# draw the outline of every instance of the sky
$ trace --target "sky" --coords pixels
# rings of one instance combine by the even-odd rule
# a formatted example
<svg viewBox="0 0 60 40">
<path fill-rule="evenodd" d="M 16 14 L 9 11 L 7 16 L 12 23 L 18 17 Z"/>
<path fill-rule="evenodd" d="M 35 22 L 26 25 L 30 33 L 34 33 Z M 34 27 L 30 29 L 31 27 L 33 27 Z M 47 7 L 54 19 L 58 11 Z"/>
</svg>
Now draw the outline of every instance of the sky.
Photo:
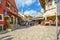
<svg viewBox="0 0 60 40">
<path fill-rule="evenodd" d="M 41 13 L 41 9 L 42 9 L 40 4 L 39 1 L 40 0 L 15 0 L 18 10 L 18 13 L 22 13 L 21 14 L 33 16 L 38 13 Z"/>
</svg>

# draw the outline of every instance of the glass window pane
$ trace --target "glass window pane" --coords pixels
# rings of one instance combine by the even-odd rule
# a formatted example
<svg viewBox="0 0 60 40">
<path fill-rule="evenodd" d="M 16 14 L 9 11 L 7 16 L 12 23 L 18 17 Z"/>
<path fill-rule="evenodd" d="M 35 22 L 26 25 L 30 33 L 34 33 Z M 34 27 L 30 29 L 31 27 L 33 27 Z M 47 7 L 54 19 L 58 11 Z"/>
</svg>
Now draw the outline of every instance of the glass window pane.
<svg viewBox="0 0 60 40">
<path fill-rule="evenodd" d="M 2 15 L 0 15 L 0 20 L 2 20 Z"/>
<path fill-rule="evenodd" d="M 0 31 L 2 31 L 2 26 L 0 26 Z"/>
<path fill-rule="evenodd" d="M 6 4 L 7 7 L 11 9 L 11 5 L 8 1 Z"/>
</svg>

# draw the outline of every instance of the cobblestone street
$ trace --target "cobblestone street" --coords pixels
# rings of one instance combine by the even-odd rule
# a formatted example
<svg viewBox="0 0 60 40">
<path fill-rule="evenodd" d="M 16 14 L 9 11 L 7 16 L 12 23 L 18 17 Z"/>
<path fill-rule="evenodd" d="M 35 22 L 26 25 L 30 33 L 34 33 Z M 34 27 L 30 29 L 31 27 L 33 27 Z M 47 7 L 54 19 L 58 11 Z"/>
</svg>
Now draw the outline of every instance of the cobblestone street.
<svg viewBox="0 0 60 40">
<path fill-rule="evenodd" d="M 0 34 L 0 40 L 56 40 L 56 27 L 54 26 L 48 26 L 36 25 L 37 26 L 33 26 L 26 28 L 25 26 L 24 28 L 20 27 L 20 28 L 14 31 L 9 32 L 4 34 Z"/>
</svg>

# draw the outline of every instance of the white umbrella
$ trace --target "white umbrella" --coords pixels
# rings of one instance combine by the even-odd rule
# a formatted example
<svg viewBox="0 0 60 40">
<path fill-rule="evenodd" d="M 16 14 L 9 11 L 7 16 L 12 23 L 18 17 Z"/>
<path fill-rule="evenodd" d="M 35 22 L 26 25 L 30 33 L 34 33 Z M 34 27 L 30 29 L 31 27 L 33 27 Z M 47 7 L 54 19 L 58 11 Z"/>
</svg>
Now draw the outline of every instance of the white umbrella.
<svg viewBox="0 0 60 40">
<path fill-rule="evenodd" d="M 40 13 L 41 14 L 37 14 L 33 17 L 42 17 L 44 16 Z"/>
<path fill-rule="evenodd" d="M 24 15 L 22 14 L 17 15 L 20 16 L 25 22 L 26 19 Z"/>
</svg>

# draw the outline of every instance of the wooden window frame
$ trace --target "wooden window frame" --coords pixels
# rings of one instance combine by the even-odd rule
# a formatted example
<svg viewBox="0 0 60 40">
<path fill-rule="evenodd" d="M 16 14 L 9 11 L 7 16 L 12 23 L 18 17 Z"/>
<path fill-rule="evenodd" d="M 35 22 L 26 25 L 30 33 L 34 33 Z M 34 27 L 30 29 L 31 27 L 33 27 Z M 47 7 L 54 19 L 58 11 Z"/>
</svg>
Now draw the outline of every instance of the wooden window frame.
<svg viewBox="0 0 60 40">
<path fill-rule="evenodd" d="M 3 15 L 4 14 L 0 14 L 2 17 L 2 19 L 0 21 L 3 21 L 4 20 Z"/>
<path fill-rule="evenodd" d="M 8 2 L 6 2 L 6 4 L 7 8 L 11 9 L 11 4 Z M 8 6 L 9 4 L 9 8 Z"/>
<path fill-rule="evenodd" d="M 3 32 L 3 24 L 0 24 L 0 25 L 2 28 L 1 32 L 2 30 Z"/>
<path fill-rule="evenodd" d="M 0 5 L 2 2 L 2 0 L 0 0 Z"/>
</svg>

